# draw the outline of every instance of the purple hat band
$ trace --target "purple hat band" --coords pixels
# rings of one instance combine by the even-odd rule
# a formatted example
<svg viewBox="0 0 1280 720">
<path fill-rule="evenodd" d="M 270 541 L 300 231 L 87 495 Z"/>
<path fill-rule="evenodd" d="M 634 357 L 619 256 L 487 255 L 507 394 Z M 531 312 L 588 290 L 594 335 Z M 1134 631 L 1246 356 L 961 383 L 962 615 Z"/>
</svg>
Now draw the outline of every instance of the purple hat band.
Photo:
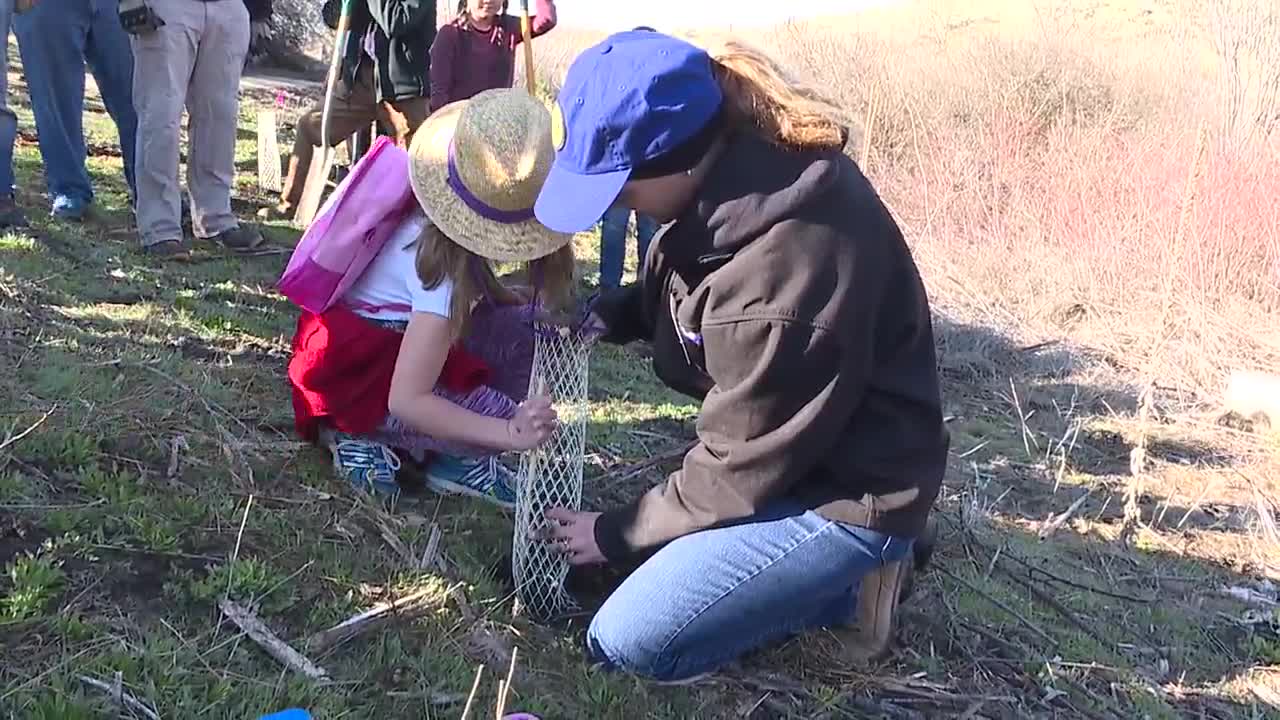
<svg viewBox="0 0 1280 720">
<path fill-rule="evenodd" d="M 536 217 L 533 207 L 517 210 L 503 210 L 492 206 L 472 193 L 464 184 L 457 169 L 453 141 L 449 145 L 447 164 L 447 183 L 451 190 L 471 209 L 485 219 L 502 224 L 515 224 L 532 220 Z"/>
</svg>

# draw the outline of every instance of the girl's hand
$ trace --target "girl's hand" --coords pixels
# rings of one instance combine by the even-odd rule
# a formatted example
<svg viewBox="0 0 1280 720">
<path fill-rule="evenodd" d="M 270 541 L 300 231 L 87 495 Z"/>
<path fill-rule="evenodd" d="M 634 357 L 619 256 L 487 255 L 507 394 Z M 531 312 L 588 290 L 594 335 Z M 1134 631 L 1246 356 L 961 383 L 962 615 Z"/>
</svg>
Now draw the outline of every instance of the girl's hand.
<svg viewBox="0 0 1280 720">
<path fill-rule="evenodd" d="M 521 451 L 533 449 L 547 440 L 554 429 L 557 421 L 557 414 L 551 406 L 551 399 L 544 395 L 532 395 L 519 405 L 514 416 L 507 423 L 509 449 Z"/>
<path fill-rule="evenodd" d="M 601 564 L 606 561 L 595 540 L 594 527 L 596 520 L 602 513 L 596 512 L 576 512 L 559 507 L 548 510 L 544 515 L 551 523 L 542 533 L 542 539 L 549 541 L 560 551 L 571 565 Z"/>
</svg>

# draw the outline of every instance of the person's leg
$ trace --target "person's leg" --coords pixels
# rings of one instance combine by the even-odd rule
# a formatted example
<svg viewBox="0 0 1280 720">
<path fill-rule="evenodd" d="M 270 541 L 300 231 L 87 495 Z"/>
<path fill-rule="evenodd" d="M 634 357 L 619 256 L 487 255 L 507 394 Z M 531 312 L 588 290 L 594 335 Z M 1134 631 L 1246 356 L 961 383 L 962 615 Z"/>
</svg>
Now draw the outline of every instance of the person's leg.
<svg viewBox="0 0 1280 720">
<path fill-rule="evenodd" d="M 852 620 L 858 583 L 867 572 L 908 556 L 912 541 L 827 520 L 812 512 L 780 504 L 742 523 L 703 531 L 675 539 L 643 564 L 609 597 L 591 622 L 587 637 L 589 654 L 608 667 L 664 681 L 681 681 L 720 668 L 746 653 L 808 629 L 846 623 Z"/>
<path fill-rule="evenodd" d="M 104 104 L 117 128 L 122 155 L 124 171 L 130 194 L 136 198 L 135 167 L 138 122 L 132 98 L 134 63 L 129 34 L 124 31 L 118 16 L 118 0 L 92 0 L 93 15 L 86 46 L 86 59 L 92 71 Z"/>
<path fill-rule="evenodd" d="M 398 146 L 407 150 L 414 134 L 429 114 L 429 99 L 422 97 L 415 97 L 380 103 L 379 118 L 380 123 L 390 128 Z"/>
<path fill-rule="evenodd" d="M 158 0 L 156 11 L 162 15 L 166 24 L 154 32 L 132 36 L 133 52 L 136 66 L 133 77 L 133 102 L 138 114 L 136 165 L 137 178 L 136 219 L 140 239 L 144 249 L 181 247 L 183 236 L 181 221 L 181 190 L 178 179 L 181 119 L 200 35 L 204 27 L 203 4 L 179 0 Z"/>
<path fill-rule="evenodd" d="M 86 153 L 82 123 L 84 89 L 85 49 L 91 18 L 90 0 L 40 0 L 32 9 L 15 16 L 14 25 L 33 111 L 48 190 L 57 215 L 73 219 L 80 219 L 93 197 L 92 186 L 85 165 Z"/>
<path fill-rule="evenodd" d="M 620 287 L 626 248 L 626 235 L 631 213 L 629 209 L 613 206 L 606 211 L 601 220 L 600 273 L 599 286 L 604 289 L 610 289 Z"/>
<path fill-rule="evenodd" d="M 648 249 L 659 228 L 657 221 L 639 212 L 635 213 L 636 223 L 637 251 L 637 274 L 642 273 L 647 256 Z"/>
<path fill-rule="evenodd" d="M 527 395 L 533 354 L 533 335 L 520 306 L 481 306 L 473 313 L 464 342 L 465 349 L 485 362 L 490 371 L 489 383 L 468 392 L 460 392 L 438 385 L 434 394 L 471 411 L 490 417 L 508 419 L 513 416 L 519 402 Z M 419 432 L 398 418 L 389 415 L 371 439 L 390 446 L 403 449 L 420 458 L 431 455 L 426 478 L 429 487 L 438 492 L 479 497 L 504 507 L 513 507 L 515 499 L 514 476 L 497 461 L 498 450 L 434 438 Z"/>
<path fill-rule="evenodd" d="M 8 43 L 14 7 L 14 0 L 0 0 L 0 31 L 4 38 L 4 51 L 0 55 L 0 230 L 25 224 L 25 220 L 18 209 L 14 199 L 13 153 L 17 130 L 17 118 L 7 101 Z"/>
<path fill-rule="evenodd" d="M 250 249 L 261 242 L 261 235 L 250 229 L 241 230 L 230 204 L 235 174 L 235 151 L 238 117 L 238 100 L 240 73 L 249 46 L 250 24 L 248 11 L 242 2 L 206 2 L 197 5 L 205 14 L 205 29 L 199 41 L 188 94 L 189 132 L 187 182 L 191 194 L 193 231 L 201 239 L 218 239 L 233 249 Z"/>
<path fill-rule="evenodd" d="M 281 193 L 279 204 L 271 214 L 286 216 L 291 216 L 302 196 L 314 151 L 321 141 L 323 105 L 321 104 L 299 118 L 294 143 Z M 349 94 L 333 97 L 328 140 L 331 147 L 337 145 L 359 128 L 370 124 L 378 114 L 379 106 L 374 97 L 371 73 L 361 72 Z"/>
</svg>

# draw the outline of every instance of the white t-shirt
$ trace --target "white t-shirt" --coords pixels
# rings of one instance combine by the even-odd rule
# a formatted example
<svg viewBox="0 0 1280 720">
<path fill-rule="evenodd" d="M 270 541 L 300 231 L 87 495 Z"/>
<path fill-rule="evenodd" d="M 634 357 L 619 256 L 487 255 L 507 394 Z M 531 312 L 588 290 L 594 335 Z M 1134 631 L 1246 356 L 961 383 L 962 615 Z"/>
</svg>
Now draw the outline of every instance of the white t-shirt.
<svg viewBox="0 0 1280 720">
<path fill-rule="evenodd" d="M 448 318 L 453 284 L 447 279 L 431 290 L 424 288 L 415 268 L 419 236 L 428 220 L 420 213 L 414 213 L 397 228 L 356 282 L 344 295 L 345 304 L 361 316 L 380 320 L 407 321 L 413 312 L 426 312 Z"/>
</svg>

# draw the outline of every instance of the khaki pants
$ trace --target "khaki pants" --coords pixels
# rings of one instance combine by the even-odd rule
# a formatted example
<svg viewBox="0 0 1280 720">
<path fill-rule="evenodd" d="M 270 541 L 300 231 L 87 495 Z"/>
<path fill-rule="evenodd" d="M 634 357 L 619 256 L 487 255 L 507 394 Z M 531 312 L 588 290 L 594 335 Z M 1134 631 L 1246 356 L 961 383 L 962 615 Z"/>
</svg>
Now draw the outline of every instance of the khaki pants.
<svg viewBox="0 0 1280 720">
<path fill-rule="evenodd" d="M 234 180 L 239 81 L 250 39 L 249 13 L 241 0 L 147 0 L 166 25 L 154 32 L 132 37 L 135 58 L 133 96 L 139 118 L 137 161 L 137 222 L 143 245 L 182 238 L 180 191 L 178 175 L 181 116 L 184 106 L 188 113 L 187 185 L 191 196 L 193 228 L 197 237 L 209 238 L 238 226 L 229 204 Z"/>
<path fill-rule="evenodd" d="M 336 146 L 358 130 L 366 127 L 375 120 L 392 129 L 398 146 L 407 149 L 414 133 L 429 114 L 429 101 L 425 96 L 389 101 L 378 101 L 375 94 L 370 63 L 362 65 L 351 91 L 343 97 L 335 96 L 332 103 L 328 141 L 330 147 Z M 291 212 L 301 198 L 315 147 L 320 146 L 323 106 L 317 106 L 300 118 L 281 196 L 280 210 Z"/>
</svg>

